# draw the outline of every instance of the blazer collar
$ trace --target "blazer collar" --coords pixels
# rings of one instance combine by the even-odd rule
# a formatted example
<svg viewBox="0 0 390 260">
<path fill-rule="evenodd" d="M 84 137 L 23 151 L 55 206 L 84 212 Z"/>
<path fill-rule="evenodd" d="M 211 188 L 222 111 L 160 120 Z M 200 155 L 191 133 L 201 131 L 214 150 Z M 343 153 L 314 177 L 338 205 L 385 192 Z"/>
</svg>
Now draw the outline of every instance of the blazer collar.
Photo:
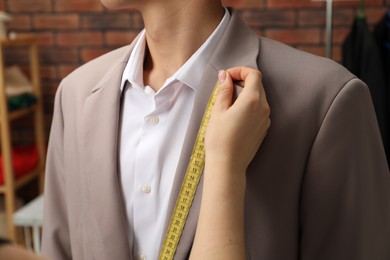
<svg viewBox="0 0 390 260">
<path fill-rule="evenodd" d="M 180 189 L 189 161 L 190 157 L 205 109 L 212 91 L 217 81 L 218 70 L 226 69 L 237 66 L 244 66 L 258 69 L 257 60 L 259 53 L 259 38 L 238 16 L 237 12 L 232 11 L 232 16 L 217 49 L 212 56 L 201 80 L 195 99 L 194 108 L 191 117 L 186 136 L 175 178 L 171 194 L 167 220 L 165 224 L 164 235 L 165 236 L 175 205 Z M 203 183 L 202 177 L 195 197 L 179 244 L 176 252 L 175 259 L 184 259 L 188 258 L 194 238 L 199 213 Z"/>
</svg>

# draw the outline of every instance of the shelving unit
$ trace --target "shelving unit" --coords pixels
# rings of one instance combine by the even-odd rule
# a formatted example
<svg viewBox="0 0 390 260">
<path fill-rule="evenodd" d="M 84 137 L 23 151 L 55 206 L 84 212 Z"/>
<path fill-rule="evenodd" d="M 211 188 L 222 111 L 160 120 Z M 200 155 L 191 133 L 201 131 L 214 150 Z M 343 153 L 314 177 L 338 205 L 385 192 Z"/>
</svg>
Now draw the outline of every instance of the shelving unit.
<svg viewBox="0 0 390 260">
<path fill-rule="evenodd" d="M 0 133 L 1 155 L 3 158 L 3 164 L 4 184 L 0 185 L 0 194 L 4 194 L 8 238 L 15 240 L 16 238 L 15 229 L 13 221 L 13 214 L 15 210 L 15 194 L 16 190 L 35 179 L 39 180 L 40 192 L 43 192 L 43 180 L 45 156 L 45 143 L 42 107 L 42 100 L 39 71 L 38 50 L 35 37 L 24 37 L 13 40 L 6 39 L 0 41 Z M 33 93 L 37 100 L 35 104 L 27 108 L 20 109 L 13 111 L 8 110 L 7 98 L 5 90 L 6 86 L 5 77 L 5 61 L 4 53 L 8 47 L 14 47 L 16 46 L 28 49 L 30 69 L 30 79 L 33 89 Z M 15 179 L 12 158 L 12 137 L 11 122 L 29 115 L 34 117 L 34 122 L 35 142 L 38 150 L 39 158 L 38 167 L 19 178 Z"/>
</svg>

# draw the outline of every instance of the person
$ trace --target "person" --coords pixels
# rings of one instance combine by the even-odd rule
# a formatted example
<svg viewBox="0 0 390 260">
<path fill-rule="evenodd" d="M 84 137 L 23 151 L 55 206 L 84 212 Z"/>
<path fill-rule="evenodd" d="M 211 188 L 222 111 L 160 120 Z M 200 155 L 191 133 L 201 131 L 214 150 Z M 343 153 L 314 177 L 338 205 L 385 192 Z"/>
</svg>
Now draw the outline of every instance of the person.
<svg viewBox="0 0 390 260">
<path fill-rule="evenodd" d="M 261 81 L 261 76 L 259 72 L 249 68 L 233 68 L 226 71 L 219 71 L 218 89 L 215 106 L 211 115 L 210 123 L 207 127 L 205 141 L 206 155 L 204 175 L 205 175 L 198 223 L 193 247 L 191 251 L 190 260 L 211 259 L 236 260 L 245 259 L 244 205 L 245 199 L 245 175 L 247 168 L 263 141 L 270 125 L 269 108 Z M 234 81 L 242 81 L 244 89 L 232 105 Z"/>
<path fill-rule="evenodd" d="M 217 80 L 219 71 L 237 67 L 259 70 L 271 113 L 270 119 L 272 123 L 260 148 L 246 170 L 243 225 L 245 257 L 249 259 L 390 259 L 390 221 L 390 177 L 368 89 L 365 84 L 335 62 L 299 51 L 272 40 L 259 37 L 242 22 L 234 10 L 223 8 L 220 0 L 101 0 L 108 8 L 135 8 L 141 12 L 146 27 L 130 45 L 110 52 L 79 68 L 64 79 L 57 91 L 46 165 L 45 204 L 42 253 L 54 259 L 157 259 L 175 204 L 207 102 Z M 189 259 L 193 246 L 199 248 L 194 241 L 202 198 L 203 184 L 201 180 L 175 254 L 175 259 Z M 251 136 L 239 134 L 235 143 L 246 144 Z M 226 126 L 213 124 L 221 134 L 229 130 Z M 197 237 L 205 236 L 200 221 Z M 243 129 L 244 133 L 251 133 L 250 129 Z"/>
<path fill-rule="evenodd" d="M 9 260 L 21 260 L 19 259 L 28 260 L 45 260 L 46 258 L 39 256 L 28 250 L 18 245 L 13 244 L 9 241 L 5 239 L 0 238 L 0 259 Z"/>
</svg>

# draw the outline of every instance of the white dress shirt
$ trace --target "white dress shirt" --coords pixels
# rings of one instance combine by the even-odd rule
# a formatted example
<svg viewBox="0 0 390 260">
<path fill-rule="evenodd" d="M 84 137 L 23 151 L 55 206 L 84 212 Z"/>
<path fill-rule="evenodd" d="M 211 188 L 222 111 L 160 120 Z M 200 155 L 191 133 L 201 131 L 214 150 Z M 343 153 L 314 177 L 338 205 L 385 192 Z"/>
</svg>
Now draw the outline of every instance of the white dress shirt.
<svg viewBox="0 0 390 260">
<path fill-rule="evenodd" d="M 149 86 L 144 86 L 143 79 L 143 66 L 146 40 L 145 39 L 145 31 L 141 32 L 140 37 L 135 45 L 123 74 L 122 79 L 121 90 L 125 91 L 122 110 L 122 119 L 120 129 L 119 170 L 129 226 L 129 241 L 133 241 L 132 248 L 135 259 L 144 259 L 153 260 L 158 259 L 163 232 L 171 190 L 183 144 L 193 107 L 195 95 L 206 65 L 217 46 L 230 19 L 230 14 L 225 8 L 225 15 L 216 29 L 204 43 L 176 73 L 166 80 L 162 87 L 156 92 Z"/>
</svg>

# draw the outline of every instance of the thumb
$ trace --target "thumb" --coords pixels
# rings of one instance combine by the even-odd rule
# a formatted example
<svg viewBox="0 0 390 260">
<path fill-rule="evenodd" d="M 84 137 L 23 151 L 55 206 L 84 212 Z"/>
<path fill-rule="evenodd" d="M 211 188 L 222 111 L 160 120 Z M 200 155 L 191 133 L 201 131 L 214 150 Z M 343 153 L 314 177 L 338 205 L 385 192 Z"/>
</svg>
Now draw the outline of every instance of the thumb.
<svg viewBox="0 0 390 260">
<path fill-rule="evenodd" d="M 233 92 L 233 81 L 231 76 L 227 71 L 223 70 L 220 70 L 218 74 L 218 88 L 216 96 L 215 108 L 219 110 L 225 110 L 229 108 L 232 104 Z"/>
</svg>

